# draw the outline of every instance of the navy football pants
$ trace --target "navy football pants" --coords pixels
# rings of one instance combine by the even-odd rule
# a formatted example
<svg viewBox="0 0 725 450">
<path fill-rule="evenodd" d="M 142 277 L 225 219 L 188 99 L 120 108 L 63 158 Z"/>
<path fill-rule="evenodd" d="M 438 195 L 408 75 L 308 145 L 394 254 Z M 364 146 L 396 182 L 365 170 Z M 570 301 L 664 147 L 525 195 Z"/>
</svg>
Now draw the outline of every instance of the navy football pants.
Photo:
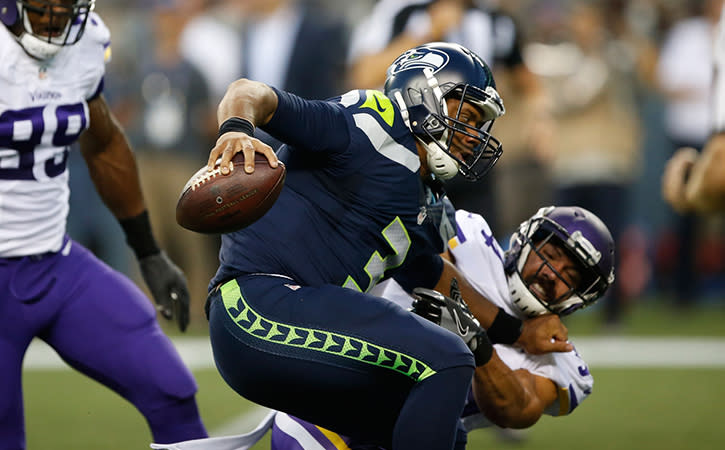
<svg viewBox="0 0 725 450">
<path fill-rule="evenodd" d="M 362 441 L 377 444 L 392 450 L 424 449 L 431 450 L 452 450 L 458 436 L 457 427 L 474 369 L 473 356 L 460 338 L 384 299 L 336 286 L 307 287 L 298 285 L 286 277 L 267 275 L 246 275 L 227 282 L 210 294 L 210 337 L 217 367 L 225 381 L 240 395 L 259 404 L 291 414 L 315 424 Z"/>
</svg>

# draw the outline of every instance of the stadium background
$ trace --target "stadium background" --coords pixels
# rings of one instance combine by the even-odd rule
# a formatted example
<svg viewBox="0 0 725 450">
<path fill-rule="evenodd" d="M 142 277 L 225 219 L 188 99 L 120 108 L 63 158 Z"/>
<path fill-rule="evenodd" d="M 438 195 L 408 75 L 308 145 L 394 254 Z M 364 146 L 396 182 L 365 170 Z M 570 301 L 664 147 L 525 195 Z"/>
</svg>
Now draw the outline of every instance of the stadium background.
<svg viewBox="0 0 725 450">
<path fill-rule="evenodd" d="M 518 443 L 500 442 L 492 432 L 478 431 L 472 434 L 470 448 L 572 449 L 623 449 L 694 450 L 720 449 L 725 441 L 725 414 L 721 406 L 725 401 L 725 321 L 723 286 L 725 282 L 725 251 L 718 237 L 700 243 L 697 259 L 698 295 L 685 306 L 675 300 L 669 285 L 674 274 L 677 240 L 670 229 L 671 214 L 658 198 L 659 174 L 664 161 L 661 114 L 666 99 L 651 88 L 639 91 L 645 98 L 637 112 L 649 137 L 643 140 L 640 157 L 646 162 L 631 190 L 632 200 L 628 205 L 631 226 L 626 245 L 619 248 L 629 256 L 620 272 L 633 285 L 622 317 L 614 324 L 605 322 L 600 304 L 565 321 L 583 358 L 589 362 L 596 382 L 593 395 L 569 418 L 544 418 Z M 141 416 L 115 394 L 67 369 L 48 348 L 34 344 L 26 358 L 23 382 L 26 405 L 26 421 L 29 449 L 147 449 L 150 437 Z M 212 435 L 237 434 L 250 430 L 263 412 L 229 390 L 212 366 L 199 304 L 203 299 L 198 299 L 189 336 L 180 336 L 172 325 L 163 325 L 195 373 L 200 387 L 198 397 L 202 415 Z M 113 36 L 114 60 L 109 67 L 110 100 L 123 95 L 123 88 L 114 93 L 112 84 L 126 76 L 133 78 L 138 55 L 139 28 L 151 26 L 145 1 L 98 0 L 97 11 L 106 19 Z M 112 219 L 103 224 L 105 247 L 77 229 L 78 236 L 116 268 L 139 278 Z M 666 0 L 640 0 L 631 3 L 666 13 L 652 39 L 653 48 L 659 48 L 666 33 L 684 14 L 683 9 L 691 3 Z M 374 0 L 316 0 L 330 13 L 342 15 L 350 27 L 374 5 Z M 540 5 L 567 3 L 562 0 L 525 0 L 502 2 L 529 30 L 536 25 L 532 15 L 546 9 Z M 76 195 L 71 214 L 92 216 L 97 228 L 103 222 L 103 209 L 88 206 L 97 200 Z M 82 170 L 78 168 L 75 182 L 82 184 Z M 722 230 L 722 221 L 707 227 Z M 612 8 L 626 2 L 612 1 Z M 163 4 L 173 0 L 154 0 Z M 131 129 L 132 143 L 137 138 Z"/>
</svg>

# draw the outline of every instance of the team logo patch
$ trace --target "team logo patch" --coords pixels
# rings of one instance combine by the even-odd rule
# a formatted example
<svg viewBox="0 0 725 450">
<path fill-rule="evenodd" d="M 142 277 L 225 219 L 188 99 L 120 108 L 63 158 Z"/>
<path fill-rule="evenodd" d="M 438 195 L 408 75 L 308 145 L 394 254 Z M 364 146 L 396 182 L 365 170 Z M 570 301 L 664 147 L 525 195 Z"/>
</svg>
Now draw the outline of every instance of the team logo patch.
<svg viewBox="0 0 725 450">
<path fill-rule="evenodd" d="M 447 65 L 449 58 L 447 54 L 441 51 L 434 49 L 412 49 L 407 51 L 397 58 L 392 65 L 390 70 L 389 75 L 394 75 L 400 72 L 413 69 L 420 70 L 426 68 L 430 68 L 435 73 Z"/>
</svg>

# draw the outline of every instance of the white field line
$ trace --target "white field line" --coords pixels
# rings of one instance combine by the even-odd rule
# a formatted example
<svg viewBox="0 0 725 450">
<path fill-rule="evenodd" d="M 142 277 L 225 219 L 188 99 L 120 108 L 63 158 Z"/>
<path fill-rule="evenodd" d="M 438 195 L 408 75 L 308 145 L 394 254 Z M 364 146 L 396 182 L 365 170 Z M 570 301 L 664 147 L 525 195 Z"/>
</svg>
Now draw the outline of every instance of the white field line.
<svg viewBox="0 0 725 450">
<path fill-rule="evenodd" d="M 721 368 L 725 367 L 725 338 L 659 337 L 635 337 L 618 336 L 614 337 L 597 337 L 579 338 L 574 341 L 578 352 L 590 367 L 636 368 L 659 367 L 684 367 Z M 171 339 L 187 366 L 192 370 L 213 368 L 214 364 L 209 339 L 204 337 L 192 338 L 183 337 Z M 31 344 L 24 361 L 24 370 L 71 370 L 58 356 L 54 350 L 37 338 Z"/>
<path fill-rule="evenodd" d="M 579 338 L 575 340 L 576 349 L 590 367 L 621 368 L 683 367 L 698 368 L 725 368 L 725 338 L 690 338 L 667 337 L 649 338 L 617 336 L 609 337 Z M 208 338 L 190 338 L 183 337 L 172 339 L 183 360 L 192 370 L 213 368 L 214 364 L 210 344 Z M 31 344 L 24 361 L 24 370 L 70 370 L 53 349 L 36 338 Z M 235 435 L 253 429 L 269 410 L 260 406 L 230 420 L 209 432 L 213 436 Z"/>
</svg>

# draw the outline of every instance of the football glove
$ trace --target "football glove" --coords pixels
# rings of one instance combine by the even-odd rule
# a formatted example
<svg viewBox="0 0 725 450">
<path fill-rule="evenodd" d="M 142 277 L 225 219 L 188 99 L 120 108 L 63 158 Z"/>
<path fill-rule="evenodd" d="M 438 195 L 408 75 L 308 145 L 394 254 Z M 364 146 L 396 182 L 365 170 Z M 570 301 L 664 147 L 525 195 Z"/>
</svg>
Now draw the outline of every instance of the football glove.
<svg viewBox="0 0 725 450">
<path fill-rule="evenodd" d="M 164 251 L 138 259 L 141 273 L 149 289 L 153 298 L 157 305 L 157 309 L 165 319 L 171 320 L 175 318 L 181 332 L 185 331 L 189 322 L 190 296 L 185 278 L 182 272 L 168 257 Z"/>
<path fill-rule="evenodd" d="M 489 361 L 492 355 L 493 347 L 485 331 L 470 311 L 462 298 L 454 280 L 452 284 L 451 292 L 454 298 L 446 296 L 437 291 L 424 288 L 413 288 L 413 295 L 414 299 L 411 311 L 456 334 L 462 339 L 473 353 L 477 366 L 483 365 Z"/>
</svg>

